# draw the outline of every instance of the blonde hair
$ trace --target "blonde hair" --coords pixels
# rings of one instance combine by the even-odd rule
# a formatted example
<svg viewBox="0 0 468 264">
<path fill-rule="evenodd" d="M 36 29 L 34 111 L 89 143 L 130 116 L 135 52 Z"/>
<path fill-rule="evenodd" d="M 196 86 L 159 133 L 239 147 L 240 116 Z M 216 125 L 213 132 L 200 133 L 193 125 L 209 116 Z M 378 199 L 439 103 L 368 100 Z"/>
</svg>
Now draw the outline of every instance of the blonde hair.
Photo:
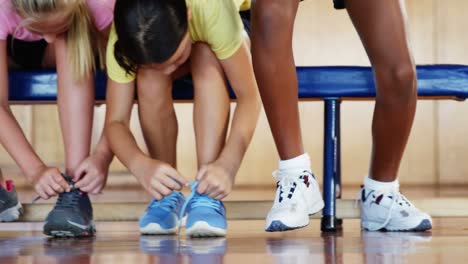
<svg viewBox="0 0 468 264">
<path fill-rule="evenodd" d="M 75 78 L 79 80 L 96 70 L 95 56 L 98 55 L 100 60 L 100 68 L 103 68 L 104 46 L 98 31 L 94 24 L 93 18 L 88 8 L 85 0 L 11 0 L 18 14 L 24 18 L 24 26 L 46 19 L 52 14 L 64 14 L 68 16 L 69 27 L 66 33 L 67 49 L 67 55 L 72 67 Z"/>
</svg>

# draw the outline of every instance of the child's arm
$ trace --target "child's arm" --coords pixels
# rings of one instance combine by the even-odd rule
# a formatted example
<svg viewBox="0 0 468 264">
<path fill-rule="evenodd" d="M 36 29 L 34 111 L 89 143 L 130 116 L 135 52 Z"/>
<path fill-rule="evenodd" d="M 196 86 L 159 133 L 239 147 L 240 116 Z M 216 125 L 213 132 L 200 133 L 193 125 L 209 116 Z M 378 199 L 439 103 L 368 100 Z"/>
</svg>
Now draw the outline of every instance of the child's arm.
<svg viewBox="0 0 468 264">
<path fill-rule="evenodd" d="M 216 199 L 223 199 L 230 191 L 234 182 L 234 178 L 239 168 L 248 146 L 251 140 L 258 120 L 261 104 L 252 64 L 250 52 L 247 44 L 245 41 L 234 55 L 227 59 L 221 62 L 224 71 L 237 97 L 237 102 L 231 126 L 231 130 L 225 145 L 217 160 L 211 164 L 202 167 L 198 173 L 197 179 L 201 181 L 197 190 L 200 193 L 205 193 Z"/>
<path fill-rule="evenodd" d="M 147 191 L 155 198 L 159 200 L 164 196 L 168 195 L 175 189 L 181 189 L 181 186 L 174 179 L 185 185 L 188 182 L 170 165 L 160 161 L 152 159 L 142 152 L 139 148 L 130 130 L 129 125 L 131 110 L 133 105 L 135 92 L 134 87 L 134 82 L 123 84 L 118 83 L 109 79 L 108 83 L 106 104 L 107 102 L 106 117 L 105 132 L 112 150 L 116 156 L 136 177 Z"/>
<path fill-rule="evenodd" d="M 107 139 L 103 131 L 94 151 L 91 155 L 84 160 L 74 172 L 74 179 L 79 179 L 74 186 L 85 192 L 95 194 L 99 194 L 106 184 L 108 176 L 108 172 L 110 164 L 113 158 L 113 154 L 111 150 Z"/>
<path fill-rule="evenodd" d="M 70 188 L 58 169 L 53 167 L 47 167 L 37 155 L 27 140 L 24 134 L 12 113 L 9 106 L 8 95 L 8 72 L 6 48 L 6 41 L 0 41 L 0 122 L 1 126 L 0 131 L 0 140 L 2 144 L 18 165 L 22 170 L 29 182 L 33 183 L 36 191 L 43 199 L 47 199 L 61 192 L 70 190 Z"/>
<path fill-rule="evenodd" d="M 104 187 L 107 177 L 108 168 L 112 159 L 112 154 L 106 142 L 101 138 L 94 152 L 90 155 L 91 132 L 92 130 L 95 96 L 94 98 L 94 76 L 91 72 L 83 78 L 77 80 L 70 65 L 67 52 L 67 44 L 64 35 L 60 35 L 54 42 L 58 84 L 58 97 L 57 101 L 61 126 L 65 147 L 66 167 L 66 171 L 78 184 L 74 186 L 85 192 L 98 193 Z"/>
</svg>

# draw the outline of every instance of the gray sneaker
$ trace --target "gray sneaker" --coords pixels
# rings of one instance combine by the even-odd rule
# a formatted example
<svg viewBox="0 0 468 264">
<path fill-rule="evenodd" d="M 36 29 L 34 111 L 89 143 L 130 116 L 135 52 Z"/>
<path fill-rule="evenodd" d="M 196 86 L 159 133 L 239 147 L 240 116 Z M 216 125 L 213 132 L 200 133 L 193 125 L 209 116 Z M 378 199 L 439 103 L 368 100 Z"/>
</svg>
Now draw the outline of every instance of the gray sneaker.
<svg viewBox="0 0 468 264">
<path fill-rule="evenodd" d="M 22 212 L 22 207 L 18 199 L 15 187 L 11 180 L 7 180 L 4 187 L 0 182 L 0 222 L 11 222 L 17 220 Z"/>
<path fill-rule="evenodd" d="M 43 230 L 43 233 L 48 236 L 61 237 L 87 237 L 94 236 L 95 232 L 95 226 L 93 220 L 93 211 L 91 203 L 87 193 L 82 192 L 78 189 L 72 187 L 72 191 L 60 193 L 54 208 L 47 216 Z M 69 184 L 73 187 L 74 183 L 69 176 L 63 175 Z"/>
</svg>

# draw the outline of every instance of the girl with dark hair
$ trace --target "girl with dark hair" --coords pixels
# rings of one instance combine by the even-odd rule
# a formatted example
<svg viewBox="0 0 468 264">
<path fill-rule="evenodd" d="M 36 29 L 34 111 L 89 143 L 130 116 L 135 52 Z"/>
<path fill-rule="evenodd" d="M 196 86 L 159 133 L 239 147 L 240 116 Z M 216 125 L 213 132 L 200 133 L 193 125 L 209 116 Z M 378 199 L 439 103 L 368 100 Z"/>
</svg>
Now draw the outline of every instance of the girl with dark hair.
<svg viewBox="0 0 468 264">
<path fill-rule="evenodd" d="M 109 78 L 107 100 L 106 135 L 115 154 L 154 198 L 140 221 L 140 231 L 144 234 L 172 234 L 177 232 L 180 211 L 185 198 L 179 191 L 188 181 L 176 171 L 176 153 L 177 123 L 172 100 L 172 81 L 183 72 L 184 67 L 190 67 L 195 91 L 194 122 L 198 163 L 197 184 L 193 189 L 194 197 L 188 202 L 186 232 L 190 236 L 224 236 L 227 228 L 224 206 L 221 201 L 231 190 L 238 169 L 253 135 L 260 109 L 260 101 L 250 55 L 249 38 L 244 29 L 239 11 L 250 8 L 250 1 L 238 0 L 157 0 L 117 0 L 115 8 L 115 26 L 111 31 L 107 52 L 107 70 Z M 138 96 L 139 115 L 144 137 L 150 154 L 144 154 L 138 147 L 129 129 L 129 121 L 136 88 Z M 237 105 L 228 135 L 230 104 L 227 80 L 231 85 L 237 98 Z"/>
</svg>

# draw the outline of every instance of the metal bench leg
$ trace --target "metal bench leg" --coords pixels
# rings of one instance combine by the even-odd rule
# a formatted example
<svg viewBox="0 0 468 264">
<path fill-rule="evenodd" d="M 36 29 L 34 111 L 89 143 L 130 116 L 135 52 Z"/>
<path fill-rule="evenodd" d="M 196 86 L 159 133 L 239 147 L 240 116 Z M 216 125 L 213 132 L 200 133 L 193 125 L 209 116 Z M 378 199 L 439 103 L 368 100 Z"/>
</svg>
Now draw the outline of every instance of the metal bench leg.
<svg viewBox="0 0 468 264">
<path fill-rule="evenodd" d="M 324 100 L 325 107 L 324 112 L 324 156 L 323 179 L 323 196 L 325 204 L 321 222 L 321 231 L 337 231 L 336 206 L 336 198 L 335 187 L 336 181 L 337 147 L 337 122 L 339 119 L 339 98 L 328 98 Z"/>
<path fill-rule="evenodd" d="M 335 174 L 335 189 L 336 197 L 337 199 L 341 199 L 342 194 L 341 161 L 341 100 L 337 102 L 336 109 L 336 116 L 335 114 L 336 120 L 335 130 L 336 142 L 336 153 Z M 342 226 L 343 220 L 337 217 L 336 222 L 336 229 L 342 230 Z"/>
</svg>

